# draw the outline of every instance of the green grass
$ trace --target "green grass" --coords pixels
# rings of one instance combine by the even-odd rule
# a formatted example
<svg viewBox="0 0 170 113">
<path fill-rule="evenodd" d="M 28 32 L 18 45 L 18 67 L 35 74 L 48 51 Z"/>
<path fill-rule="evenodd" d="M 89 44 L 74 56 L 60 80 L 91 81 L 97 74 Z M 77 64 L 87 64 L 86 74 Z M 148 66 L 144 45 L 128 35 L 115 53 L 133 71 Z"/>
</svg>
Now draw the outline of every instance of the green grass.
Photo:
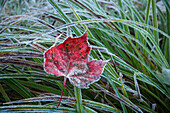
<svg viewBox="0 0 170 113">
<path fill-rule="evenodd" d="M 170 112 L 169 104 L 170 92 L 170 5 L 169 0 L 162 0 L 162 6 L 158 5 L 158 1 L 154 0 L 141 0 L 137 1 L 129 0 L 59 0 L 2 0 L 0 3 L 0 112 L 59 112 L 91 112 L 89 113 L 120 112 L 128 113 L 135 112 L 157 112 L 166 113 Z M 61 34 L 63 34 L 58 40 L 58 44 L 64 41 L 68 35 L 75 37 L 81 36 L 87 29 L 89 43 L 92 48 L 89 57 L 90 60 L 94 59 L 103 60 L 109 60 L 99 81 L 91 85 L 89 89 L 78 89 L 72 85 L 67 80 L 60 108 L 56 108 L 58 103 L 63 85 L 64 78 L 51 75 L 47 73 L 43 70 L 43 54 L 49 47 L 55 43 L 55 38 Z"/>
</svg>

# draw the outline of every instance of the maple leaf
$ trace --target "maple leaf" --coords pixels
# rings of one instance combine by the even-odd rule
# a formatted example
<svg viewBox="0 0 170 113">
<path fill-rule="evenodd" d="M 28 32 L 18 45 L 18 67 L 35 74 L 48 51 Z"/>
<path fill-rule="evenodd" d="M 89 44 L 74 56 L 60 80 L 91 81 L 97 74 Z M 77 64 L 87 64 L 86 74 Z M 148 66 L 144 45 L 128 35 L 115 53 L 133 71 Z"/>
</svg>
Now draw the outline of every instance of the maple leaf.
<svg viewBox="0 0 170 113">
<path fill-rule="evenodd" d="M 44 59 L 45 57 L 44 63 L 44 67 L 45 71 L 51 74 L 58 76 L 64 76 L 65 79 L 64 80 L 63 88 L 61 96 L 59 103 L 60 103 L 65 85 L 66 79 L 67 77 L 73 86 L 74 85 L 80 88 L 88 88 L 90 84 L 94 83 L 94 82 L 99 80 L 102 73 L 104 67 L 107 61 L 99 61 L 95 60 L 89 61 L 88 56 L 90 52 L 91 47 L 90 49 L 88 42 L 87 41 L 87 32 L 85 32 L 82 36 L 75 38 L 71 38 L 70 36 L 62 43 L 58 45 L 56 43 L 49 49 L 44 53 Z"/>
</svg>

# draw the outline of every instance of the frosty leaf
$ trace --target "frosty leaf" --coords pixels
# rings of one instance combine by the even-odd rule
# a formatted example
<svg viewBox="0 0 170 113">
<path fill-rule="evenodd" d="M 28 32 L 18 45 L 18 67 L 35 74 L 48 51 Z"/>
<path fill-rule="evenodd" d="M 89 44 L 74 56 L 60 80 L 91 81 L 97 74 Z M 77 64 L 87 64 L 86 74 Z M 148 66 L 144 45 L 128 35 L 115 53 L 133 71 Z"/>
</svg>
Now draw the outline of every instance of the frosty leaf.
<svg viewBox="0 0 170 113">
<path fill-rule="evenodd" d="M 88 88 L 90 84 L 100 79 L 100 75 L 102 72 L 105 65 L 107 61 L 99 61 L 95 60 L 89 61 L 88 58 L 89 53 L 91 48 L 89 46 L 87 40 L 87 32 L 85 32 L 81 37 L 75 38 L 68 37 L 64 42 L 58 45 L 56 43 L 49 49 L 44 53 L 44 59 L 45 57 L 44 63 L 44 67 L 45 71 L 51 74 L 53 74 L 57 76 L 64 76 L 63 91 L 62 89 L 61 97 L 57 106 L 57 108 L 60 104 L 64 89 L 66 81 L 66 78 L 68 78 L 71 83 L 72 84 L 80 88 Z"/>
<path fill-rule="evenodd" d="M 72 84 L 80 88 L 88 88 L 90 84 L 100 79 L 100 76 L 106 63 L 106 61 L 99 61 L 95 60 L 89 61 L 88 58 L 89 53 L 91 48 L 90 48 L 88 43 L 87 40 L 87 35 L 86 31 L 83 35 L 77 38 L 73 38 L 69 37 L 62 43 L 58 45 L 54 44 L 51 48 L 46 51 L 44 55 L 45 59 L 44 63 L 44 67 L 45 71 L 51 74 L 53 74 L 57 76 L 64 76 L 67 78 L 68 78 L 71 83 Z"/>
</svg>

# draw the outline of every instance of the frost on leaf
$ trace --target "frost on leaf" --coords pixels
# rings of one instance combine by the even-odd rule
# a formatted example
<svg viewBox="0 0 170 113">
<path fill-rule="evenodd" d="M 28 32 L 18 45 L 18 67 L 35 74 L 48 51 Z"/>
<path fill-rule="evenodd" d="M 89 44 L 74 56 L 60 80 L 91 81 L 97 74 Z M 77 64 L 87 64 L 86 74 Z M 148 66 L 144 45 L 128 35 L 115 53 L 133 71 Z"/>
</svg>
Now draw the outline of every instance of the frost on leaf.
<svg viewBox="0 0 170 113">
<path fill-rule="evenodd" d="M 106 61 L 99 61 L 95 60 L 89 61 L 88 58 L 89 53 L 91 48 L 90 48 L 88 43 L 87 40 L 87 33 L 86 31 L 83 35 L 77 38 L 73 38 L 69 37 L 62 43 L 58 45 L 56 44 L 55 44 L 49 49 L 44 53 L 44 59 L 45 57 L 44 66 L 45 71 L 51 74 L 53 74 L 57 76 L 64 76 L 69 79 L 70 83 L 80 88 L 88 88 L 90 84 L 91 84 L 94 82 L 99 80 L 102 73 L 104 67 L 106 63 Z"/>
</svg>

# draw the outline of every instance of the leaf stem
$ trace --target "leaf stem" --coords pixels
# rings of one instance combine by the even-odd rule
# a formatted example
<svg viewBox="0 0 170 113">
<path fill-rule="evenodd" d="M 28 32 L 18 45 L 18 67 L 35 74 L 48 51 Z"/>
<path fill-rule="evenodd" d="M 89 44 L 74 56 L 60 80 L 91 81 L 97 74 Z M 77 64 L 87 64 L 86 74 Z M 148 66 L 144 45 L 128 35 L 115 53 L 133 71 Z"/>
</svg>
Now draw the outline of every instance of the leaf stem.
<svg viewBox="0 0 170 113">
<path fill-rule="evenodd" d="M 64 80 L 63 87 L 60 99 L 58 104 L 57 107 L 58 108 L 60 104 L 63 94 L 65 86 L 66 81 L 66 77 L 65 75 Z"/>
<path fill-rule="evenodd" d="M 77 112 L 79 113 L 83 113 L 82 99 L 81 88 L 79 88 L 75 86 L 74 85 L 74 90 L 76 101 L 77 105 L 76 103 Z"/>
</svg>

